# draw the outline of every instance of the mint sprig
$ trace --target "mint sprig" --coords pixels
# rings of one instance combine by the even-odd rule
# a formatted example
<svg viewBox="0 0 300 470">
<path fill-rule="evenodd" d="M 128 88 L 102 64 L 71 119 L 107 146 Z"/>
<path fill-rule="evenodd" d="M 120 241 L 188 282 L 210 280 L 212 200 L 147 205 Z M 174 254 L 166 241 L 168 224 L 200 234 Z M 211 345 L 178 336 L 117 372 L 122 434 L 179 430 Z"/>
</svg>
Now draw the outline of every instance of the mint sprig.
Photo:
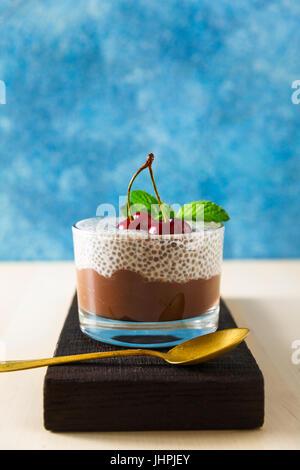
<svg viewBox="0 0 300 470">
<path fill-rule="evenodd" d="M 199 220 L 203 220 L 206 222 L 225 222 L 231 219 L 230 218 L 226 211 L 220 206 L 212 202 L 208 201 L 200 200 L 202 201 L 196 201 L 186 204 L 181 208 L 177 214 L 177 218 L 183 218 L 186 220 L 192 220 L 194 221 Z"/>
<path fill-rule="evenodd" d="M 176 217 L 194 221 L 203 219 L 206 222 L 215 222 L 219 223 L 228 221 L 230 218 L 226 211 L 221 206 L 209 201 L 199 200 L 201 201 L 196 201 L 186 204 L 180 209 L 176 215 L 172 207 L 164 203 L 162 204 L 170 219 Z M 130 214 L 132 215 L 137 212 L 142 211 L 147 211 L 154 219 L 158 220 L 164 218 L 158 201 L 156 197 L 142 190 L 135 190 L 131 192 L 130 201 Z M 126 217 L 128 217 L 128 211 L 127 204 L 121 207 L 121 213 Z"/>
</svg>

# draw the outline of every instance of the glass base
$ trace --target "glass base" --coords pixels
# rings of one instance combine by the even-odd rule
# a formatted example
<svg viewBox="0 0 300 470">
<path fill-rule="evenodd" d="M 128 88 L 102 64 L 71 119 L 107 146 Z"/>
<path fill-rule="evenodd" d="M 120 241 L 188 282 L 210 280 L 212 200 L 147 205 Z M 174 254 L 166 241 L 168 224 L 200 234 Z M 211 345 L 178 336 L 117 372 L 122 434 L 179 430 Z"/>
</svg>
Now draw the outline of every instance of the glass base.
<svg viewBox="0 0 300 470">
<path fill-rule="evenodd" d="M 133 322 L 119 321 L 108 319 L 94 315 L 79 308 L 79 319 L 81 331 L 96 340 L 107 343 L 113 344 L 119 346 L 149 348 L 160 348 L 171 347 L 190 339 L 216 331 L 218 326 L 219 314 L 219 305 L 210 309 L 200 316 L 178 321 L 158 322 Z"/>
</svg>

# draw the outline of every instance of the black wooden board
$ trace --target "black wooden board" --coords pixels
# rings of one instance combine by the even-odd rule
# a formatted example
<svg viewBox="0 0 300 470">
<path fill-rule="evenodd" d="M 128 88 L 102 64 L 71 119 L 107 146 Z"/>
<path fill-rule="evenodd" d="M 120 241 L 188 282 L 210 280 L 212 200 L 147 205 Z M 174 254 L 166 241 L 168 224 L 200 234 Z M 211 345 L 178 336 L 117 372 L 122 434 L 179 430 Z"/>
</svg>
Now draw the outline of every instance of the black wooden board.
<svg viewBox="0 0 300 470">
<path fill-rule="evenodd" d="M 46 429 L 54 431 L 104 431 L 222 429 L 247 429 L 259 427 L 264 423 L 264 383 L 262 374 L 251 352 L 243 341 L 236 349 L 213 361 L 195 366 L 171 366 L 154 357 L 140 356 L 100 359 L 49 367 L 45 376 L 44 389 L 44 424 Z M 119 349 L 121 348 L 98 342 L 84 335 L 79 328 L 77 308 L 77 299 L 75 295 L 59 339 L 55 353 L 56 356 Z M 225 303 L 221 301 L 219 329 L 237 327 Z"/>
</svg>

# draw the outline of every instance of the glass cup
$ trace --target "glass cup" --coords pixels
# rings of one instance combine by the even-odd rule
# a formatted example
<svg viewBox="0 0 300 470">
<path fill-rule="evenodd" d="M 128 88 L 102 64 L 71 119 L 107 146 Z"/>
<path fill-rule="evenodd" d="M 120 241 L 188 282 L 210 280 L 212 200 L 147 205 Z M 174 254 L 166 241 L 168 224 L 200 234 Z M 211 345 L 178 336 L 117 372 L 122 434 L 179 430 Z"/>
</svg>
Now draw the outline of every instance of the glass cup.
<svg viewBox="0 0 300 470">
<path fill-rule="evenodd" d="M 116 230 L 117 220 L 96 217 L 78 222 L 73 227 L 74 252 L 77 277 L 77 287 L 80 329 L 86 334 L 96 340 L 121 346 L 150 347 L 169 347 L 191 338 L 213 332 L 217 329 L 219 316 L 220 281 L 223 247 L 224 228 L 223 224 L 207 223 L 194 227 L 192 233 L 176 234 L 152 235 L 145 231 Z"/>
</svg>

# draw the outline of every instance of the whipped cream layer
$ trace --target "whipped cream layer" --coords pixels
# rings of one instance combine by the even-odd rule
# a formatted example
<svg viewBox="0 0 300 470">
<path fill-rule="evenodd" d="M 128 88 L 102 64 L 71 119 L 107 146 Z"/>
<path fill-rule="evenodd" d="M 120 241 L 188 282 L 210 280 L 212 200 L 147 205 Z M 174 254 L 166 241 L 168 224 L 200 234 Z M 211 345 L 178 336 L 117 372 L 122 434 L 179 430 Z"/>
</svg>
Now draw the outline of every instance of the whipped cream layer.
<svg viewBox="0 0 300 470">
<path fill-rule="evenodd" d="M 151 235 L 144 231 L 137 231 L 127 230 L 123 231 L 116 229 L 119 219 L 106 217 L 107 218 L 92 218 L 78 222 L 73 228 L 75 263 L 78 270 L 89 268 L 93 269 L 103 276 L 110 277 L 118 270 L 129 270 L 141 274 L 146 281 L 186 282 L 193 279 L 208 279 L 221 273 L 223 249 L 224 225 L 214 223 L 192 224 L 193 233 L 162 235 Z"/>
</svg>

